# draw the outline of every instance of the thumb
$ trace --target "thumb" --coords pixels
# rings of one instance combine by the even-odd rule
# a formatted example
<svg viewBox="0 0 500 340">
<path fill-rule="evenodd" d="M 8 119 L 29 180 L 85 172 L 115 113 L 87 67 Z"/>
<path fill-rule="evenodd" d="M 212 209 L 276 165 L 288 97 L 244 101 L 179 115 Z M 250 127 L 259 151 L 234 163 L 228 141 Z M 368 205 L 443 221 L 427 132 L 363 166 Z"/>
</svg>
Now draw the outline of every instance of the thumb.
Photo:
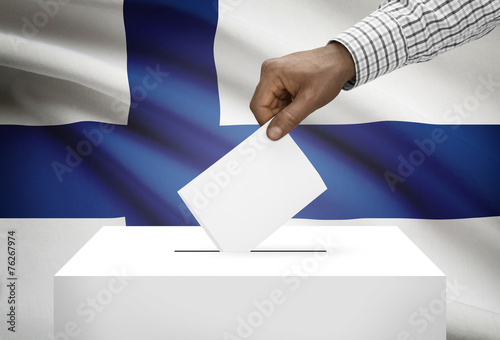
<svg viewBox="0 0 500 340">
<path fill-rule="evenodd" d="M 281 111 L 275 115 L 273 120 L 270 123 L 267 129 L 267 135 L 270 139 L 275 141 L 280 139 L 291 131 L 296 127 L 310 114 L 315 110 L 308 103 L 308 101 L 301 96 L 297 96 L 292 102 Z"/>
</svg>

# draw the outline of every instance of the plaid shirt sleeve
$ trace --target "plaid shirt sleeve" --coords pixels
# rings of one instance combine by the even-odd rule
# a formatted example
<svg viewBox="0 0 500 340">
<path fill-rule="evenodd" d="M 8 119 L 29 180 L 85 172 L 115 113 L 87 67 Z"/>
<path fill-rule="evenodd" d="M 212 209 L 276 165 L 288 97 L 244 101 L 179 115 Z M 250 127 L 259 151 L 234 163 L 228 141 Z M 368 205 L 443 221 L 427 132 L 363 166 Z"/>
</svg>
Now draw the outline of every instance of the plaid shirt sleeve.
<svg viewBox="0 0 500 340">
<path fill-rule="evenodd" d="M 385 0 L 376 11 L 332 40 L 342 43 L 350 52 L 354 60 L 356 68 L 356 76 L 344 85 L 344 89 L 348 90 L 368 82 L 380 76 L 409 64 L 427 61 L 439 54 L 460 45 L 479 38 L 492 31 L 500 22 L 500 0 Z"/>
</svg>

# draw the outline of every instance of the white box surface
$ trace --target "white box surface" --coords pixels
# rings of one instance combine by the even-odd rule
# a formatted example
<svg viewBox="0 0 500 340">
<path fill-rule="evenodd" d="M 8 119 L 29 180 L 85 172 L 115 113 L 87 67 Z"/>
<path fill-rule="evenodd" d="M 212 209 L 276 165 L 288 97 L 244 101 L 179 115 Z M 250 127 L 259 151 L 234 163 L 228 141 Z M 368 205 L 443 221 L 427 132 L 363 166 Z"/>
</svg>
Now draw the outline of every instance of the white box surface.
<svg viewBox="0 0 500 340">
<path fill-rule="evenodd" d="M 248 339 L 264 340 L 327 339 L 359 340 L 416 339 L 444 340 L 446 336 L 444 292 L 446 288 L 445 276 L 397 227 L 283 227 L 263 242 L 255 252 L 219 252 L 200 227 L 129 227 L 125 228 L 103 228 L 55 275 L 55 338 L 98 339 L 173 339 L 177 340 Z"/>
</svg>

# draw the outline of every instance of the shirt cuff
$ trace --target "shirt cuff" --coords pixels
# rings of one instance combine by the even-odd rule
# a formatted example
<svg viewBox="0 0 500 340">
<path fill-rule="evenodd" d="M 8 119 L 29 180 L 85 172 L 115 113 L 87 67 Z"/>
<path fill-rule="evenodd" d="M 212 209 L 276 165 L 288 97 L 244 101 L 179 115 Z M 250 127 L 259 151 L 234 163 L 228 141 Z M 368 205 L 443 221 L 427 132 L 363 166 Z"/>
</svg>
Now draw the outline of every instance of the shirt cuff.
<svg viewBox="0 0 500 340">
<path fill-rule="evenodd" d="M 356 68 L 356 77 L 344 84 L 343 88 L 347 90 L 363 84 L 403 66 L 409 64 L 428 61 L 437 55 L 450 49 L 481 37 L 492 31 L 500 22 L 500 1 L 471 1 L 467 0 L 453 1 L 430 1 L 408 0 L 404 1 L 390 0 L 385 0 L 376 11 L 332 40 L 341 43 L 351 52 Z"/>
<path fill-rule="evenodd" d="M 379 9 L 355 25 L 343 32 L 330 42 L 336 41 L 344 45 L 349 51 L 353 58 L 356 70 L 356 76 L 348 82 L 344 84 L 343 89 L 348 90 L 371 81 L 404 65 L 408 59 L 408 55 L 405 38 L 398 22 L 389 14 Z"/>
</svg>

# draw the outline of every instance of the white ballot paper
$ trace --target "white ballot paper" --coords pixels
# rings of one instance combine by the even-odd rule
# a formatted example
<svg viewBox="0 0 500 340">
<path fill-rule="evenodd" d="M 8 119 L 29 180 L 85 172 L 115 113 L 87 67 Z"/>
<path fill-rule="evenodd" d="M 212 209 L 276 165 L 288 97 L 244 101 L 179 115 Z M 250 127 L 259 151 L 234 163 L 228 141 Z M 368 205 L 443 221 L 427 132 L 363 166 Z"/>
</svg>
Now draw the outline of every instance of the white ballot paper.
<svg viewBox="0 0 500 340">
<path fill-rule="evenodd" d="M 272 233 L 285 223 L 326 190 L 326 186 L 317 171 L 291 137 L 287 135 L 278 141 L 272 141 L 266 136 L 267 123 L 227 154 L 180 190 L 179 194 L 195 217 L 219 249 L 223 251 L 249 251 L 253 249 Z"/>
</svg>

